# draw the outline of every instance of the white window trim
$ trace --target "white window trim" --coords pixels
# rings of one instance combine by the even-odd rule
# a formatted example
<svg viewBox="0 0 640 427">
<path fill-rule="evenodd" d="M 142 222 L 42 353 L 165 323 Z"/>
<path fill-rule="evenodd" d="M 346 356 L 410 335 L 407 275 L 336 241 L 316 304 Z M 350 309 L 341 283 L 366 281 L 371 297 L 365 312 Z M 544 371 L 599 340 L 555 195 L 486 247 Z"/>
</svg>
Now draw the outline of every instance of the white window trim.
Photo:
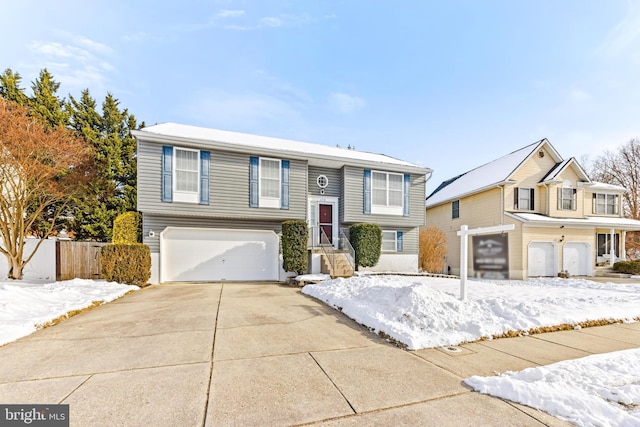
<svg viewBox="0 0 640 427">
<path fill-rule="evenodd" d="M 600 215 L 617 215 L 616 210 L 619 210 L 619 206 L 617 206 L 619 203 L 619 194 L 615 193 L 595 193 L 596 195 L 595 211 L 592 213 Z M 607 206 L 608 208 L 607 199 L 610 197 L 614 199 L 612 204 L 614 212 L 611 213 L 607 212 Z M 598 200 L 598 196 L 604 196 L 605 200 L 603 205 L 599 205 Z M 604 212 L 599 212 L 598 209 L 600 207 L 604 208 Z"/>
<path fill-rule="evenodd" d="M 381 247 L 382 252 L 388 253 L 393 252 L 398 252 L 398 249 L 397 230 L 382 230 L 382 249 Z M 384 249 L 384 244 L 385 240 L 384 237 L 384 233 L 393 233 L 394 239 L 394 250 Z M 388 241 L 391 242 L 390 238 Z"/>
<path fill-rule="evenodd" d="M 201 172 L 200 157 L 200 150 L 180 147 L 173 147 L 173 194 L 173 202 L 199 203 L 200 189 L 200 176 Z M 181 191 L 177 189 L 178 184 L 177 169 L 177 162 L 178 160 L 177 151 L 188 151 L 197 153 L 197 191 Z"/>
<path fill-rule="evenodd" d="M 534 210 L 531 202 L 531 198 L 532 188 L 528 187 L 518 187 L 518 210 L 521 210 L 530 211 Z M 527 206 L 528 207 L 524 208 L 521 202 L 526 200 L 527 204 Z M 527 195 L 524 198 L 523 195 Z"/>
<path fill-rule="evenodd" d="M 402 216 L 404 213 L 404 174 L 375 170 L 371 170 L 371 213 L 374 214 L 393 215 Z M 374 189 L 374 182 L 373 175 L 377 173 L 386 175 L 386 205 L 379 205 L 374 203 L 373 193 Z M 396 175 L 401 177 L 401 190 L 402 188 L 401 202 L 401 206 L 389 206 L 389 175 Z"/>
<path fill-rule="evenodd" d="M 258 189 L 259 206 L 267 208 L 275 208 L 279 209 L 281 207 L 282 175 L 282 159 L 263 157 L 259 157 L 258 168 Z M 278 197 L 270 197 L 262 196 L 261 192 L 262 186 L 262 160 L 273 161 L 278 162 Z"/>
</svg>

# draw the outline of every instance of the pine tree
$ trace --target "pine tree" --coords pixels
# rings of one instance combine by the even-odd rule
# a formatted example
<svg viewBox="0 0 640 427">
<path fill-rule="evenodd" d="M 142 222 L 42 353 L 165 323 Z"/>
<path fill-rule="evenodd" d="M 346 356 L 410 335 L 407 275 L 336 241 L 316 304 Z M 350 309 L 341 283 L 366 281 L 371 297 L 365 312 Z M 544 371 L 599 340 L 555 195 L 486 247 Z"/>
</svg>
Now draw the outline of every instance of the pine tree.
<svg viewBox="0 0 640 427">
<path fill-rule="evenodd" d="M 32 83 L 32 90 L 33 94 L 28 103 L 31 108 L 30 115 L 35 118 L 40 119 L 43 124 L 48 128 L 55 128 L 59 126 L 67 126 L 68 122 L 68 115 L 64 108 L 64 100 L 62 100 L 56 95 L 61 84 L 54 80 L 53 76 L 46 68 L 40 71 L 39 77 Z"/>
<path fill-rule="evenodd" d="M 8 67 L 1 76 L 0 74 L 0 96 L 6 100 L 22 106 L 26 106 L 28 99 L 24 92 L 24 89 L 20 87 L 21 77 L 19 73 L 15 73 Z"/>
</svg>

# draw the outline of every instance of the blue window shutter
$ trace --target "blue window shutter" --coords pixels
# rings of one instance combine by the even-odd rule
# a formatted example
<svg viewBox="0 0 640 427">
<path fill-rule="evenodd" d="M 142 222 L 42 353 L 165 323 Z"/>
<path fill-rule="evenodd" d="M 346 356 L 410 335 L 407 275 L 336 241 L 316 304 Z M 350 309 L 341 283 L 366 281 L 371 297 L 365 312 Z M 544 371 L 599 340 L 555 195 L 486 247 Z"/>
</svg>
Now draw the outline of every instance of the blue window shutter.
<svg viewBox="0 0 640 427">
<path fill-rule="evenodd" d="M 364 203 L 363 214 L 371 214 L 371 170 L 365 169 L 364 172 L 364 194 L 363 192 L 364 199 Z"/>
<path fill-rule="evenodd" d="M 259 158 L 255 156 L 251 156 L 250 159 L 250 196 L 249 194 L 250 207 L 258 207 L 259 205 L 259 167 Z"/>
<path fill-rule="evenodd" d="M 281 209 L 289 209 L 289 193 L 290 183 L 289 185 L 290 177 L 290 164 L 289 160 L 282 160 L 281 163 Z"/>
<path fill-rule="evenodd" d="M 403 216 L 409 216 L 410 214 L 410 175 L 408 174 L 404 174 L 404 184 L 403 191 L 404 201 L 403 212 Z"/>
<path fill-rule="evenodd" d="M 161 194 L 162 202 L 172 202 L 173 197 L 172 196 L 173 167 L 173 146 L 163 146 L 162 165 L 162 176 L 161 187 L 162 185 Z"/>
<path fill-rule="evenodd" d="M 397 237 L 396 235 L 397 245 L 397 250 L 398 252 L 402 252 L 403 250 L 403 232 L 401 231 L 397 231 Z"/>
<path fill-rule="evenodd" d="M 200 151 L 200 204 L 205 205 L 209 205 L 210 179 L 210 151 Z"/>
</svg>

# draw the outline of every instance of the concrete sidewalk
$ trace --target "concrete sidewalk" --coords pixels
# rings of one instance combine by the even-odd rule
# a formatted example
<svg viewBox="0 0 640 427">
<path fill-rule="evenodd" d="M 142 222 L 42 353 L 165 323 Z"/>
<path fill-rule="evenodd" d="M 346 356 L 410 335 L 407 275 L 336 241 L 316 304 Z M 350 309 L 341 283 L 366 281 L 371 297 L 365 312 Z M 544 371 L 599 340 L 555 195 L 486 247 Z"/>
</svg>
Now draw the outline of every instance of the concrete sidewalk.
<svg viewBox="0 0 640 427">
<path fill-rule="evenodd" d="M 69 403 L 71 426 L 121 425 L 126 426 L 311 425 L 474 425 L 563 426 L 568 424 L 533 409 L 469 391 L 461 382 L 466 377 L 521 369 L 604 352 L 640 347 L 640 323 L 617 325 L 466 344 L 454 351 L 432 349 L 409 352 L 394 347 L 338 312 L 301 293 L 299 289 L 276 284 L 219 283 L 213 284 L 174 284 L 148 287 L 0 348 L 0 403 Z"/>
</svg>

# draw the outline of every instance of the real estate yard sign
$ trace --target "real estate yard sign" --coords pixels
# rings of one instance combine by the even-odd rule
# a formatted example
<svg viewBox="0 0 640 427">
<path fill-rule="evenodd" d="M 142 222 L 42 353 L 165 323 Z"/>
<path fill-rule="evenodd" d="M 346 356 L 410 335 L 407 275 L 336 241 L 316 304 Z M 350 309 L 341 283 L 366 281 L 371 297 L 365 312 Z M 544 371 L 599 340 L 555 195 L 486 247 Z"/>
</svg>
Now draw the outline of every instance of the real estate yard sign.
<svg viewBox="0 0 640 427">
<path fill-rule="evenodd" d="M 472 244 L 473 246 L 473 268 L 477 276 L 481 278 L 496 279 L 508 279 L 509 275 L 508 242 L 508 233 L 499 233 L 501 234 L 481 235 L 473 236 Z"/>
</svg>

